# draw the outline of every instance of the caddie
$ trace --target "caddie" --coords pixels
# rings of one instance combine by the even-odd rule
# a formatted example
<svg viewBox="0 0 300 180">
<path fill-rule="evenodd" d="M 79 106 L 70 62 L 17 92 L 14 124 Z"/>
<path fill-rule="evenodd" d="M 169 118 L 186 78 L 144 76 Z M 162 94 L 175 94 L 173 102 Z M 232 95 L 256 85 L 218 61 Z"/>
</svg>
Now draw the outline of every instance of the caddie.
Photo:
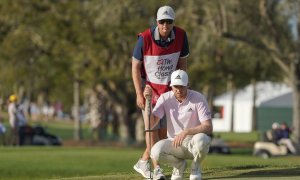
<svg viewBox="0 0 300 180">
<path fill-rule="evenodd" d="M 145 130 L 149 130 L 147 114 L 144 110 L 145 108 L 145 97 L 143 96 L 143 92 L 145 84 L 152 89 L 150 96 L 152 96 L 152 105 L 153 107 L 161 94 L 170 90 L 169 86 L 171 73 L 177 69 L 181 69 L 186 70 L 187 66 L 187 58 L 189 54 L 188 38 L 185 31 L 175 25 L 175 11 L 169 6 L 163 6 L 158 9 L 156 22 L 157 26 L 150 28 L 139 34 L 132 58 L 132 76 L 136 94 L 136 104 L 143 112 L 143 117 L 145 126 Z M 146 148 L 142 156 L 134 166 L 134 169 L 146 178 L 150 178 L 150 167 L 149 163 L 150 155 L 150 145 L 149 135 L 155 144 L 157 138 L 160 139 L 166 138 L 166 121 L 162 118 L 159 124 L 150 132 L 146 132 Z M 153 179 L 163 179 L 162 169 L 160 168 L 159 164 L 153 161 L 154 170 L 153 175 Z"/>
</svg>

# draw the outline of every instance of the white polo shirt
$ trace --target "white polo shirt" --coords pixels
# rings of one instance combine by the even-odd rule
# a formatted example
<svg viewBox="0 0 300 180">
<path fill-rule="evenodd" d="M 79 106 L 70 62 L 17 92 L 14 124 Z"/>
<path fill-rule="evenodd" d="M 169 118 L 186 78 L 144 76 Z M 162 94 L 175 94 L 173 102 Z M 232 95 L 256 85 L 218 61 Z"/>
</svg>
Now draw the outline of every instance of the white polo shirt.
<svg viewBox="0 0 300 180">
<path fill-rule="evenodd" d="M 201 124 L 201 122 L 211 119 L 211 113 L 208 107 L 208 104 L 205 97 L 201 93 L 191 90 L 187 90 L 187 96 L 184 101 L 180 103 L 175 97 L 173 91 L 166 92 L 159 97 L 157 102 L 153 110 L 153 115 L 161 119 L 165 114 L 167 121 L 167 134 L 169 138 L 173 138 L 183 130 L 194 127 Z"/>
</svg>

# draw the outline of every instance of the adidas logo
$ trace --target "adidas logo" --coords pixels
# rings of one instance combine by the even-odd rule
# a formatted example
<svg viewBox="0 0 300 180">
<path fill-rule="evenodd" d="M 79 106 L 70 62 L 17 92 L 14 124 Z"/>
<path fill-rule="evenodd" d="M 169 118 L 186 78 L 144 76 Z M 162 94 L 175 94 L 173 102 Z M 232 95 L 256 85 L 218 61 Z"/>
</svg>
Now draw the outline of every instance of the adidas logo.
<svg viewBox="0 0 300 180">
<path fill-rule="evenodd" d="M 181 79 L 180 75 L 179 74 L 176 78 L 175 76 L 175 79 Z"/>
<path fill-rule="evenodd" d="M 169 15 L 168 11 L 166 11 L 162 14 L 165 15 Z"/>
<path fill-rule="evenodd" d="M 188 112 L 192 112 L 193 110 L 194 109 L 190 108 L 189 107 Z"/>
</svg>

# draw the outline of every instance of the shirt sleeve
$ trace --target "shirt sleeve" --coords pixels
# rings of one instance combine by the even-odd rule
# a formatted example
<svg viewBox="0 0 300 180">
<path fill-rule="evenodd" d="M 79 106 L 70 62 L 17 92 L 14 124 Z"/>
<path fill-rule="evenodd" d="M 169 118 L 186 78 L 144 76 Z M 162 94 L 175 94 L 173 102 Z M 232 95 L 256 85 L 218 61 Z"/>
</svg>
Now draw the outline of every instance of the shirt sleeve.
<svg viewBox="0 0 300 180">
<path fill-rule="evenodd" d="M 187 35 L 188 34 L 184 33 L 184 41 L 183 48 L 180 54 L 180 57 L 183 58 L 190 56 L 189 55 L 189 47 Z"/>
<path fill-rule="evenodd" d="M 138 60 L 143 61 L 143 38 L 144 37 L 140 36 L 139 37 L 133 52 L 133 57 Z"/>
<path fill-rule="evenodd" d="M 201 122 L 211 119 L 211 111 L 209 109 L 208 104 L 204 96 L 202 94 L 200 97 L 200 101 L 197 106 L 197 108 L 199 120 Z"/>
<path fill-rule="evenodd" d="M 163 118 L 165 113 L 164 110 L 164 103 L 165 101 L 163 95 L 161 95 L 158 99 L 155 106 L 152 111 L 152 114 L 160 119 L 162 119 Z"/>
</svg>

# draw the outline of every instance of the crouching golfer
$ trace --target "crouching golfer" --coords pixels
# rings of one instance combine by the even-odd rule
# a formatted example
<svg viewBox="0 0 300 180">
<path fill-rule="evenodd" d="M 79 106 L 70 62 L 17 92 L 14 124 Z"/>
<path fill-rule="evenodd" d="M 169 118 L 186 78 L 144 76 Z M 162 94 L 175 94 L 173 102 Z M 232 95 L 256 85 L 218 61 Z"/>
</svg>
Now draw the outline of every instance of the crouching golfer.
<svg viewBox="0 0 300 180">
<path fill-rule="evenodd" d="M 187 166 L 186 159 L 192 159 L 190 179 L 196 180 L 201 179 L 201 171 L 200 162 L 204 159 L 208 152 L 211 141 L 212 130 L 213 130 L 211 119 L 211 113 L 205 98 L 201 93 L 188 89 L 188 76 L 186 72 L 182 70 L 175 70 L 171 76 L 171 84 L 172 90 L 161 95 L 158 100 L 153 110 L 152 115 L 151 126 L 154 127 L 164 115 L 166 116 L 167 122 L 167 134 L 168 138 L 159 141 L 151 148 L 151 158 L 161 163 L 164 163 L 173 167 L 173 172 L 170 180 L 183 180 L 184 172 Z M 151 87 L 145 90 L 145 94 L 151 93 Z"/>
</svg>

